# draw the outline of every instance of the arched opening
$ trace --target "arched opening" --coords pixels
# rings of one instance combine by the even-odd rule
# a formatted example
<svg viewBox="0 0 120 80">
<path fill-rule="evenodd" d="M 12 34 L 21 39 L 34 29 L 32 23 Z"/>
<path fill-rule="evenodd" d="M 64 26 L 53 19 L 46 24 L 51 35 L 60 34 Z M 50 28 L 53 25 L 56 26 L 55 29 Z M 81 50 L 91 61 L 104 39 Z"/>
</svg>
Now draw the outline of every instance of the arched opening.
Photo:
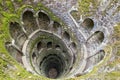
<svg viewBox="0 0 120 80">
<path fill-rule="evenodd" d="M 104 39 L 104 33 L 100 31 L 97 31 L 93 34 L 97 36 L 99 41 L 102 42 Z"/>
<path fill-rule="evenodd" d="M 86 18 L 83 22 L 82 25 L 82 27 L 88 30 L 91 30 L 94 26 L 94 21 L 91 19 L 90 18 Z"/>
<path fill-rule="evenodd" d="M 55 45 L 56 50 L 57 49 L 61 49 L 60 46 L 61 45 Z"/>
<path fill-rule="evenodd" d="M 44 12 L 39 12 L 38 15 L 38 19 L 40 27 L 41 28 L 47 30 L 49 29 L 48 26 L 50 23 L 50 19 L 47 14 L 43 13 Z"/>
<path fill-rule="evenodd" d="M 59 55 L 53 54 L 49 54 L 51 55 L 46 56 L 43 60 L 40 65 L 42 69 L 42 70 L 44 73 L 46 77 L 54 79 L 59 77 L 63 72 L 63 71 L 65 64 L 63 61 L 63 60 Z"/>
<path fill-rule="evenodd" d="M 105 51 L 103 50 L 101 50 L 97 53 L 99 54 L 98 57 L 98 61 L 97 62 L 101 61 L 101 59 L 102 61 L 105 55 Z"/>
<path fill-rule="evenodd" d="M 20 23 L 15 22 L 11 22 L 9 25 L 9 29 L 11 36 L 15 41 L 15 44 L 21 48 L 22 48 L 22 46 L 27 38 L 20 25 L 18 24 Z"/>
<path fill-rule="evenodd" d="M 58 74 L 57 69 L 55 68 L 50 68 L 48 72 L 48 77 L 51 78 L 56 78 Z"/>
<path fill-rule="evenodd" d="M 101 45 L 102 45 L 102 44 L 104 40 L 104 33 L 100 31 L 97 31 L 89 37 L 86 43 L 87 43 L 87 47 L 93 50 L 97 50 L 97 47 Z M 92 52 L 91 50 L 90 52 Z"/>
<path fill-rule="evenodd" d="M 23 32 L 19 24 L 20 23 L 15 22 L 11 22 L 9 25 L 9 30 L 12 38 L 14 38 L 16 40 L 19 35 L 22 34 L 23 34 Z"/>
<path fill-rule="evenodd" d="M 32 56 L 33 60 L 36 56 L 35 52 L 33 52 Z"/>
<path fill-rule="evenodd" d="M 34 13 L 32 11 L 28 10 L 27 10 L 23 13 L 22 18 L 22 20 L 24 24 L 24 28 L 27 32 L 27 34 L 29 34 L 38 29 L 38 28 L 35 17 L 34 18 Z"/>
<path fill-rule="evenodd" d="M 61 35 L 62 33 L 62 29 L 61 25 L 57 22 L 54 22 L 53 27 L 53 31 L 58 34 Z"/>
<path fill-rule="evenodd" d="M 88 42 L 92 44 L 101 44 L 103 42 L 104 38 L 104 33 L 100 31 L 97 31 L 89 37 L 87 41 Z"/>
<path fill-rule="evenodd" d="M 104 50 L 100 50 L 100 51 L 92 55 L 87 58 L 87 64 L 85 69 L 87 69 L 91 67 L 93 64 L 93 66 L 97 64 L 101 61 L 102 61 L 105 55 L 105 51 Z"/>
<path fill-rule="evenodd" d="M 77 46 L 76 46 L 75 42 L 72 42 L 70 45 L 71 49 L 75 52 L 77 50 Z"/>
<path fill-rule="evenodd" d="M 48 42 L 47 44 L 47 48 L 52 48 L 52 42 Z"/>
<path fill-rule="evenodd" d="M 63 34 L 63 38 L 68 41 L 70 41 L 70 37 L 69 33 L 65 31 Z"/>
<path fill-rule="evenodd" d="M 42 47 L 42 42 L 40 41 L 37 45 L 37 50 L 39 51 Z"/>
</svg>

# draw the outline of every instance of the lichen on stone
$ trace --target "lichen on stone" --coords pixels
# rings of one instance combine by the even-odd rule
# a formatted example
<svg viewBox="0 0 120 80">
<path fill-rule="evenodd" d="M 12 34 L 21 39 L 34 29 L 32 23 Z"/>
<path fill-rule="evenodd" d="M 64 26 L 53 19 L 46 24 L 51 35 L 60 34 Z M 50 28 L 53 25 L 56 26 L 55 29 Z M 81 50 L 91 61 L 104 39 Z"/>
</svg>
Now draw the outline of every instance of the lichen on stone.
<svg viewBox="0 0 120 80">
<path fill-rule="evenodd" d="M 62 0 L 58 1 L 54 0 L 32 0 L 34 1 L 29 0 L 23 1 L 25 0 L 5 0 L 7 1 L 0 0 L 0 80 L 17 80 L 15 79 L 22 80 L 49 80 L 51 79 L 45 77 L 45 76 L 33 74 L 33 73 L 26 70 L 22 64 L 17 62 L 10 54 L 9 50 L 7 50 L 6 46 L 6 42 L 11 42 L 12 44 L 13 38 L 10 33 L 10 23 L 18 23 L 22 28 L 24 24 L 22 18 L 21 20 L 21 16 L 23 16 L 24 12 L 25 9 L 29 9 L 33 10 L 36 14 L 32 15 L 37 18 L 38 16 L 35 15 L 40 11 L 46 12 L 48 17 L 49 16 L 51 21 L 50 22 L 49 27 L 53 27 L 55 25 L 51 25 L 55 22 L 59 23 L 62 29 L 58 28 L 60 30 L 62 30 L 61 35 L 57 35 L 61 32 L 55 33 L 54 29 L 52 32 L 47 31 L 48 34 L 54 35 L 54 40 L 52 35 L 50 38 L 46 34 L 40 39 L 41 38 L 35 38 L 37 39 L 32 42 L 31 40 L 30 52 L 30 54 L 35 47 L 37 42 L 44 40 L 43 42 L 45 42 L 44 37 L 48 37 L 49 39 L 45 41 L 47 42 L 51 42 L 55 40 L 54 47 L 58 48 L 58 52 L 60 47 L 61 46 L 57 45 L 55 46 L 56 42 L 61 44 L 65 42 L 65 45 L 70 45 L 66 47 L 62 45 L 64 54 L 62 55 L 66 55 L 67 53 L 64 49 L 69 48 L 74 52 L 78 52 L 77 56 L 74 56 L 73 58 L 69 59 L 65 59 L 67 63 L 67 61 L 73 60 L 70 65 L 75 62 L 74 66 L 73 67 L 67 66 L 66 68 L 73 70 L 70 74 L 66 76 L 62 75 L 64 76 L 60 79 L 64 79 L 73 80 L 82 80 L 91 79 L 91 80 L 95 79 L 110 80 L 110 79 L 115 80 L 120 79 L 120 26 L 120 22 L 119 17 L 120 19 L 119 11 L 120 13 L 120 7 L 119 5 L 120 1 L 114 0 L 77 0 L 79 1 L 73 0 L 66 1 Z M 90 67 L 89 65 L 84 68 L 83 72 L 79 72 L 79 68 L 82 60 L 86 57 L 85 54 L 86 52 L 90 59 L 86 58 L 89 61 L 93 61 L 94 65 Z M 103 50 L 105 55 L 102 60 L 98 61 L 100 62 L 95 63 L 95 58 L 97 57 L 91 58 L 90 57 L 91 57 L 98 54 L 102 49 Z M 69 10 L 74 6 L 79 10 L 74 12 L 74 11 L 69 14 Z M 94 55 L 90 55 L 93 50 L 96 50 L 96 53 Z M 93 21 L 93 25 L 92 26 L 90 30 L 90 26 L 91 21 Z M 34 71 L 36 66 L 32 65 L 33 69 Z M 32 64 L 32 58 L 30 58 L 30 63 Z M 104 35 L 100 36 L 102 31 Z M 85 19 L 89 19 L 88 23 Z M 70 55 L 66 57 L 70 57 L 74 55 Z M 74 58 L 78 59 L 75 61 Z M 72 18 L 69 16 L 72 15 Z M 97 50 L 100 48 L 101 50 Z M 91 63 L 89 62 L 86 64 Z M 47 48 L 46 46 L 45 49 Z M 29 52 L 29 47 L 28 50 Z"/>
</svg>

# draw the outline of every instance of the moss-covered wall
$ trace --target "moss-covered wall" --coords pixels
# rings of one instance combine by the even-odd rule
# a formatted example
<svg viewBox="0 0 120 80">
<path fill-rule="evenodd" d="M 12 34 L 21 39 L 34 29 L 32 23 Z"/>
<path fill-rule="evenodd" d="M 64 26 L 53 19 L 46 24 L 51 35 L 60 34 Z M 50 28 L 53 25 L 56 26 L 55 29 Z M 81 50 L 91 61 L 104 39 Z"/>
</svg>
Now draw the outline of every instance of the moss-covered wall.
<svg viewBox="0 0 120 80">
<path fill-rule="evenodd" d="M 27 7 L 32 8 L 36 11 L 38 11 L 40 9 L 45 10 L 53 20 L 57 21 L 62 23 L 62 21 L 53 14 L 52 13 L 50 10 L 45 7 L 40 3 L 36 4 L 28 4 L 21 0 L 15 0 L 13 3 L 12 0 L 8 0 L 4 1 L 5 0 L 0 0 L 0 80 L 49 80 L 46 78 L 44 78 L 40 76 L 34 75 L 28 72 L 17 62 L 11 57 L 5 48 L 5 42 L 7 41 L 11 41 L 11 38 L 9 32 L 9 23 L 15 21 L 20 22 L 20 16 L 23 10 L 23 9 Z M 98 65 L 94 67 L 93 71 L 88 74 L 74 78 L 68 80 L 82 80 L 87 78 L 91 78 L 92 80 L 97 79 L 101 79 L 103 78 L 105 80 L 115 80 L 120 79 L 120 71 L 119 67 L 118 69 L 119 70 L 106 73 L 105 74 L 103 70 L 103 72 L 99 73 L 99 69 L 103 66 L 110 66 L 114 67 L 118 65 L 119 64 L 120 66 L 120 50 L 119 52 L 120 46 L 119 48 L 120 42 L 120 25 L 117 25 L 114 30 L 113 39 L 118 39 L 113 44 L 107 45 L 109 46 L 105 48 L 105 50 L 107 53 L 107 55 L 105 61 Z M 94 7 L 95 8 L 97 8 L 98 4 L 96 4 L 96 0 L 81 0 L 77 3 L 79 3 L 79 12 L 80 14 L 84 14 L 85 16 L 94 15 L 92 14 L 88 14 L 88 12 L 91 12 L 89 8 L 91 3 Z M 115 55 L 113 51 L 114 56 L 116 56 L 114 60 L 110 61 L 109 60 L 111 56 L 111 50 L 117 50 Z M 78 17 L 78 15 L 73 15 L 76 17 Z M 93 13 L 94 11 L 94 9 L 93 8 Z"/>
<path fill-rule="evenodd" d="M 9 23 L 12 22 L 18 22 L 19 24 L 20 20 L 20 16 L 22 12 L 24 9 L 25 8 L 32 8 L 36 11 L 41 10 L 39 9 L 46 11 L 51 18 L 56 21 L 61 21 L 56 17 L 54 16 L 50 10 L 45 7 L 40 3 L 36 5 L 32 5 L 24 4 L 22 0 L 15 1 L 13 2 L 9 0 L 6 1 L 0 0 L 0 80 L 47 80 L 49 79 L 40 76 L 34 75 L 33 74 L 28 72 L 16 61 L 11 57 L 5 48 L 5 42 L 10 41 L 11 41 L 11 37 L 9 33 Z M 20 7 L 16 7 L 12 5 L 15 4 L 19 6 Z"/>
</svg>

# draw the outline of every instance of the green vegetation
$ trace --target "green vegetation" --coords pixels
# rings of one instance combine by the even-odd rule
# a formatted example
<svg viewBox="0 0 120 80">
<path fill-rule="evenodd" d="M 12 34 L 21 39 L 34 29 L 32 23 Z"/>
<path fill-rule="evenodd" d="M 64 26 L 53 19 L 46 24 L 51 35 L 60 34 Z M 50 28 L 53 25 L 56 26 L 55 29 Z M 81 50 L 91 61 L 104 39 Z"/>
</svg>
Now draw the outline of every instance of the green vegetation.
<svg viewBox="0 0 120 80">
<path fill-rule="evenodd" d="M 88 17 L 92 15 L 94 15 L 94 13 L 97 9 L 98 4 L 99 6 L 99 1 L 97 0 L 78 0 L 78 12 L 73 12 L 71 13 L 73 17 L 77 20 L 81 19 L 80 18 L 80 14 L 81 15 L 84 17 Z"/>
<path fill-rule="evenodd" d="M 12 22 L 16 21 L 20 23 L 20 15 L 21 15 L 23 10 L 27 7 L 28 8 L 32 8 L 37 12 L 38 10 L 42 10 L 46 11 L 51 18 L 52 19 L 58 22 L 61 22 L 61 25 L 63 25 L 63 22 L 57 17 L 47 8 L 45 7 L 40 3 L 39 4 L 35 6 L 36 5 L 29 5 L 23 4 L 22 0 L 16 0 L 16 3 L 19 4 L 20 7 L 15 11 L 15 7 L 14 7 L 12 2 L 10 0 L 4 1 L 5 0 L 0 0 L 0 80 L 33 80 L 49 80 L 48 78 L 40 77 L 42 76 L 33 75 L 33 74 L 28 72 L 17 62 L 12 58 L 6 50 L 5 47 L 5 42 L 10 41 L 11 41 L 11 38 L 9 32 L 9 23 Z M 107 62 L 110 57 L 111 49 L 110 45 L 109 47 L 105 48 L 106 53 L 107 51 L 107 56 L 106 56 L 104 61 L 100 64 L 94 67 L 93 71 L 88 74 L 85 75 L 80 77 L 69 79 L 70 80 L 76 80 L 85 79 L 89 77 L 93 77 L 93 78 L 96 77 L 100 78 L 104 77 L 104 79 L 108 80 L 109 77 L 112 80 L 116 80 L 117 77 L 120 77 L 120 73 L 118 71 L 114 71 L 109 73 L 98 74 L 97 73 L 98 69 L 104 64 Z M 87 14 L 91 12 L 90 8 L 91 3 L 93 5 L 94 5 L 92 10 L 93 14 L 95 9 L 96 11 L 97 5 L 100 3 L 95 1 L 97 0 L 79 0 L 79 10 L 78 14 L 74 14 L 73 13 L 74 17 L 78 17 L 75 19 L 79 19 L 80 15 L 86 16 L 93 15 L 92 12 L 91 14 Z M 112 48 L 115 49 L 117 48 L 118 50 L 116 54 L 118 56 L 120 56 L 120 38 L 120 24 L 117 24 L 119 25 L 115 27 L 114 35 L 112 37 L 117 39 L 117 41 L 113 43 Z M 107 66 L 111 66 L 112 64 L 112 67 L 120 63 L 120 59 L 115 59 L 112 63 Z M 95 77 L 92 76 L 96 74 L 97 74 Z M 4 4 L 3 6 L 3 2 L 5 2 Z M 10 66 L 12 67 L 7 67 Z"/>
<path fill-rule="evenodd" d="M 9 33 L 9 23 L 12 22 L 16 22 L 14 21 L 20 22 L 20 18 L 19 14 L 20 16 L 22 12 L 26 7 L 33 8 L 33 7 L 29 5 L 25 5 L 21 6 L 22 7 L 18 9 L 17 12 L 14 12 L 14 8 L 12 2 L 10 1 L 5 1 L 6 7 L 8 7 L 8 8 L 5 12 L 4 9 L 5 7 L 4 6 L 0 6 L 0 19 L 1 17 L 0 22 L 0 80 L 17 80 L 15 79 L 20 80 L 47 80 L 49 79 L 40 76 L 34 75 L 28 72 L 17 62 L 12 58 L 6 50 L 5 47 L 5 42 L 10 41 L 11 41 L 11 37 Z M 22 0 L 18 0 L 20 1 Z M 2 1 L 1 2 L 2 4 Z"/>
</svg>

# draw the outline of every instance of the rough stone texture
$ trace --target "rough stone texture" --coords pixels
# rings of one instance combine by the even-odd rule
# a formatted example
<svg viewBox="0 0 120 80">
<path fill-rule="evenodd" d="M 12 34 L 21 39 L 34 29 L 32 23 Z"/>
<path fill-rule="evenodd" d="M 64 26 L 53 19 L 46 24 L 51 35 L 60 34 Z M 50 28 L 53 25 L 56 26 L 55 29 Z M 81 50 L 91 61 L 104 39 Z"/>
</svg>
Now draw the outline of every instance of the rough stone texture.
<svg viewBox="0 0 120 80">
<path fill-rule="evenodd" d="M 9 55 L 8 57 L 8 53 L 4 47 L 4 43 L 8 41 L 11 41 L 11 39 L 8 33 L 9 28 L 6 27 L 8 27 L 7 22 L 12 21 L 12 14 L 15 15 L 14 13 L 18 13 L 14 11 L 17 11 L 23 4 L 27 5 L 31 5 L 35 6 L 36 4 L 41 3 L 45 5 L 47 7 L 55 14 L 64 22 L 66 23 L 66 24 L 76 36 L 79 41 L 78 45 L 79 44 L 83 46 L 81 47 L 85 47 L 85 49 L 86 53 L 90 53 L 85 56 L 85 60 L 87 56 L 88 62 L 88 66 L 92 64 L 96 64 L 95 62 L 91 62 L 97 60 L 94 58 L 90 58 L 93 56 L 99 54 L 99 50 L 103 49 L 105 51 L 105 55 L 106 55 L 104 59 L 94 67 L 92 66 L 82 74 L 87 74 L 83 76 L 80 75 L 82 75 L 79 70 L 77 71 L 75 76 L 78 76 L 72 80 L 77 79 L 75 80 L 85 79 L 90 80 L 88 79 L 94 80 L 92 79 L 108 80 L 112 79 L 113 80 L 119 80 L 120 78 L 120 54 L 119 50 L 120 40 L 120 14 L 120 1 L 118 0 L 78 0 L 80 1 L 72 0 L 32 0 L 34 1 L 29 0 L 25 0 L 21 1 L 22 0 L 14 1 L 16 0 L 7 1 L 3 1 L 1 0 L 0 3 L 0 29 L 0 56 L 1 54 L 0 61 L 0 79 L 3 80 L 7 80 L 19 79 L 23 80 L 25 79 L 27 80 L 32 79 L 30 80 L 41 78 L 42 80 L 45 79 L 47 80 L 47 78 L 40 77 L 30 74 L 23 69 L 20 64 L 18 65 Z M 94 28 L 90 32 L 83 27 L 82 27 L 81 23 L 88 17 L 92 19 L 94 22 Z M 102 31 L 104 34 L 104 38 L 103 43 L 98 42 L 100 41 L 99 36 L 95 35 L 96 31 Z M 69 11 L 75 10 L 76 6 L 78 9 L 77 15 L 73 14 L 72 16 Z M 21 52 L 18 46 L 14 45 L 18 52 Z M 24 33 L 26 32 L 23 29 Z M 17 20 L 13 20 L 13 22 L 15 21 Z M 14 43 L 14 39 L 12 42 Z M 85 63 L 83 60 L 83 64 Z M 84 50 L 80 50 L 83 51 L 84 53 Z M 83 66 L 82 65 L 81 70 Z M 76 19 L 78 18 L 79 20 Z M 9 44 L 8 47 L 10 46 Z M 12 69 L 11 67 L 12 64 Z"/>
</svg>

